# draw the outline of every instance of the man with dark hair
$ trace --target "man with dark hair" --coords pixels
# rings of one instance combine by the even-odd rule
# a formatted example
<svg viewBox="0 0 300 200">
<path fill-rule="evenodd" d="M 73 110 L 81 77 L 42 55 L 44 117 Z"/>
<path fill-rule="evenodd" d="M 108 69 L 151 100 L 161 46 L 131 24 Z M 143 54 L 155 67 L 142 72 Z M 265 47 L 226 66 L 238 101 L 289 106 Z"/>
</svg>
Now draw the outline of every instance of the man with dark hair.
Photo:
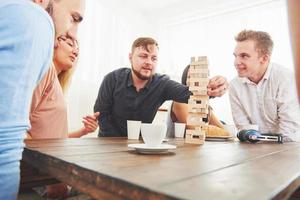
<svg viewBox="0 0 300 200">
<path fill-rule="evenodd" d="M 191 94 L 188 89 L 188 87 L 169 79 L 169 77 L 165 75 L 160 75 L 155 73 L 158 57 L 158 44 L 154 39 L 146 37 L 147 38 L 142 37 L 135 40 L 132 46 L 131 52 L 129 55 L 129 59 L 131 63 L 131 69 L 127 68 L 122 68 L 114 71 L 106 75 L 100 87 L 97 99 L 94 108 L 95 112 L 100 112 L 99 123 L 100 128 L 98 136 L 127 136 L 127 120 L 139 120 L 145 123 L 151 123 L 154 118 L 157 111 L 164 101 L 171 100 L 187 103 L 188 99 Z M 227 86 L 227 82 L 225 78 L 221 77 L 217 77 L 210 80 L 208 87 L 208 95 L 213 96 L 221 96 L 225 93 Z"/>
<path fill-rule="evenodd" d="M 298 141 L 300 138 L 299 134 L 300 126 L 300 120 L 299 105 L 297 101 L 294 76 L 292 72 L 274 63 L 270 63 L 270 59 L 273 47 L 273 41 L 268 33 L 260 31 L 244 30 L 239 33 L 235 39 L 237 43 L 234 52 L 235 60 L 234 64 L 239 76 L 231 81 L 229 92 L 233 118 L 238 130 L 247 129 L 253 125 L 258 125 L 259 131 L 263 133 L 279 133 L 284 134 L 284 141 Z"/>
</svg>

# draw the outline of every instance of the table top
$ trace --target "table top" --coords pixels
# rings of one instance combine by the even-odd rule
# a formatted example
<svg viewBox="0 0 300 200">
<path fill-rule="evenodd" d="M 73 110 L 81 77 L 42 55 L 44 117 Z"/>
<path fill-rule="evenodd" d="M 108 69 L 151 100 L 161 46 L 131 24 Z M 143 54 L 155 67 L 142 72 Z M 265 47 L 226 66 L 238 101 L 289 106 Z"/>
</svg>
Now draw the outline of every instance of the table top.
<svg viewBox="0 0 300 200">
<path fill-rule="evenodd" d="M 24 161 L 66 183 L 95 198 L 118 199 L 247 199 L 286 199 L 300 184 L 300 143 L 259 143 L 253 144 L 234 141 L 208 141 L 203 145 L 186 144 L 182 139 L 169 140 L 168 144 L 177 145 L 176 149 L 166 154 L 152 155 L 139 154 L 135 150 L 128 148 L 128 144 L 136 143 L 140 141 L 121 138 L 78 138 L 71 139 L 25 140 L 26 146 L 23 155 Z"/>
</svg>

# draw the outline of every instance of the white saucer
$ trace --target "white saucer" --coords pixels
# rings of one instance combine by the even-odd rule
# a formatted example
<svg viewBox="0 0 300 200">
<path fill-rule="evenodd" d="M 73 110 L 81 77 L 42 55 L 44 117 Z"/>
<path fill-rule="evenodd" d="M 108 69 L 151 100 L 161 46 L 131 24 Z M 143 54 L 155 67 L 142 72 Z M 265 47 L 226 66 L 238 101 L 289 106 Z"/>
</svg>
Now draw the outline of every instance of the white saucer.
<svg viewBox="0 0 300 200">
<path fill-rule="evenodd" d="M 129 144 L 128 147 L 133 148 L 138 152 L 144 154 L 157 154 L 166 153 L 171 149 L 175 149 L 176 147 L 176 146 L 168 144 L 162 144 L 158 146 L 152 147 L 145 145 L 147 144 L 142 144 L 138 143 L 140 144 Z"/>
</svg>

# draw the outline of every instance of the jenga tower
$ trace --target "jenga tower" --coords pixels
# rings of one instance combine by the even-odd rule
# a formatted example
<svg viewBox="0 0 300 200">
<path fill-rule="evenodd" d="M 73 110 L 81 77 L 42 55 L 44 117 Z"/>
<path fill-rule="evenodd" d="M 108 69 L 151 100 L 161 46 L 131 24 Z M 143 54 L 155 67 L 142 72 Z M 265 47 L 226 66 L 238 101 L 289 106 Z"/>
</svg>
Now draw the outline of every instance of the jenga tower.
<svg viewBox="0 0 300 200">
<path fill-rule="evenodd" d="M 187 78 L 187 85 L 189 86 L 189 90 L 194 94 L 188 99 L 188 113 L 187 124 L 186 137 L 185 142 L 188 143 L 199 144 L 203 144 L 205 140 L 205 136 L 208 130 L 208 123 L 203 121 L 203 119 L 208 117 L 208 103 L 209 97 L 207 94 L 207 86 L 209 81 L 208 76 L 209 72 L 208 67 L 208 61 L 206 56 L 202 56 L 197 58 L 193 57 L 191 58 L 191 62 L 189 70 L 189 74 Z"/>
</svg>

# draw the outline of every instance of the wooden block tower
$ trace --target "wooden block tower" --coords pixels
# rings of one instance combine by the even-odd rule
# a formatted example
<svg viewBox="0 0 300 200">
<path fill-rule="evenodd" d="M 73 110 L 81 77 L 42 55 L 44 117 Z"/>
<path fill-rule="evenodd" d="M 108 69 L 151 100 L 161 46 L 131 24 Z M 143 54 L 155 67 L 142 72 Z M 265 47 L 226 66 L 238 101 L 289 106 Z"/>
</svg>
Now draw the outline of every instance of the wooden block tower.
<svg viewBox="0 0 300 200">
<path fill-rule="evenodd" d="M 193 57 L 191 58 L 191 62 L 187 79 L 187 85 L 189 86 L 189 90 L 194 94 L 188 99 L 188 111 L 187 126 L 185 142 L 195 144 L 203 144 L 205 140 L 205 136 L 208 130 L 208 123 L 203 121 L 203 119 L 208 117 L 208 103 L 209 97 L 207 94 L 207 86 L 209 81 L 208 77 L 209 73 L 208 66 L 208 61 L 206 56 L 202 56 L 197 58 Z"/>
</svg>

